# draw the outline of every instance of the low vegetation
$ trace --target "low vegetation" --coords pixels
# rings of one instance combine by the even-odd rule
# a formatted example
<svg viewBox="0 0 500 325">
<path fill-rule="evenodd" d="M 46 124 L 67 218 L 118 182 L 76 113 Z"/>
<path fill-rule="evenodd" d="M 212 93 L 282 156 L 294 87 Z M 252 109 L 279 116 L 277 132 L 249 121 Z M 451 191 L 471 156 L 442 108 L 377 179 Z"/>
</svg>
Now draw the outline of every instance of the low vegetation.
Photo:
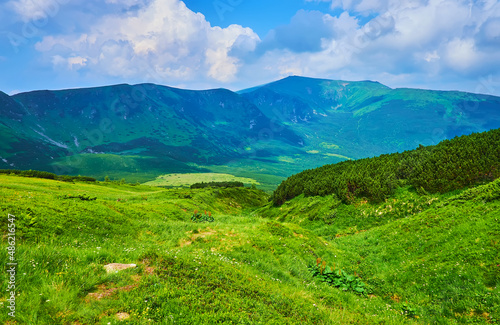
<svg viewBox="0 0 500 325">
<path fill-rule="evenodd" d="M 286 201 L 302 194 L 309 196 L 319 196 L 334 195 L 344 202 L 351 202 L 356 198 L 366 198 L 371 201 L 381 202 L 391 195 L 400 186 L 409 185 L 421 191 L 435 193 L 443 193 L 473 185 L 483 181 L 490 181 L 500 176 L 500 128 L 488 132 L 473 134 L 444 141 L 435 146 L 425 147 L 421 146 L 415 150 L 352 161 L 346 161 L 332 165 L 326 165 L 317 169 L 307 170 L 290 177 L 281 183 L 274 193 L 273 202 L 277 205 L 281 205 Z"/>
<path fill-rule="evenodd" d="M 92 177 L 82 176 L 57 175 L 56 174 L 44 171 L 30 170 L 26 170 L 4 169 L 0 169 L 0 174 L 12 175 L 16 175 L 24 177 L 32 177 L 57 180 L 68 182 L 78 181 L 81 182 L 96 182 L 96 179 Z"/>
<path fill-rule="evenodd" d="M 175 188 L 176 187 L 200 188 L 209 186 L 216 187 L 214 186 L 227 187 L 234 185 L 242 186 L 245 184 L 249 185 L 254 184 L 259 185 L 259 182 L 251 178 L 239 177 L 224 173 L 192 173 L 190 174 L 170 174 L 159 176 L 153 181 L 146 182 L 144 185 Z"/>
<path fill-rule="evenodd" d="M 206 182 L 202 182 L 200 183 L 196 183 L 190 186 L 191 189 L 199 188 L 214 187 L 221 187 L 225 188 L 232 187 L 244 187 L 244 184 L 241 182 L 210 182 L 204 183 Z"/>
</svg>

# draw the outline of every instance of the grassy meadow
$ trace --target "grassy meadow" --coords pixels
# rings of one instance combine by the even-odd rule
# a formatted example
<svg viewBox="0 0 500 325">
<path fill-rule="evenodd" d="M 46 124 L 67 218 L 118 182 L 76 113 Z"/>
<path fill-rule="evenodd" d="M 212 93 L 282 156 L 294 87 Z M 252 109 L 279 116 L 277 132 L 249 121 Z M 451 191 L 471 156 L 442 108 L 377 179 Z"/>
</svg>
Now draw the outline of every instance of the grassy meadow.
<svg viewBox="0 0 500 325">
<path fill-rule="evenodd" d="M 8 316 L 6 289 L 0 295 L 0 322 L 4 324 L 494 324 L 500 320 L 500 253 L 500 180 L 472 188 L 443 194 L 421 194 L 408 187 L 401 188 L 384 202 L 372 203 L 360 198 L 348 206 L 332 196 L 318 197 L 299 196 L 278 207 L 271 204 L 269 195 L 259 189 L 243 188 L 168 189 L 143 185 L 120 184 L 116 182 L 73 183 L 0 174 L 0 202 L 2 238 L 0 260 L 8 261 L 7 238 L 8 214 L 15 215 L 16 237 L 16 318 Z M 356 279 L 366 285 L 363 292 L 332 286 L 326 280 L 324 274 L 340 271 L 348 279 Z M 138 267 L 107 274 L 103 266 L 109 263 L 134 263 Z M 215 222 L 192 222 L 191 217 L 194 210 L 211 212 Z M 318 264 L 324 275 L 313 277 L 311 272 Z M 0 283 L 8 283 L 5 265 L 0 275 Z"/>
<path fill-rule="evenodd" d="M 242 177 L 237 177 L 233 175 L 229 174 L 217 173 L 190 173 L 188 174 L 169 174 L 158 176 L 155 180 L 144 183 L 144 185 L 152 186 L 171 187 L 189 187 L 194 184 L 204 182 L 206 183 L 211 182 L 241 182 L 247 185 L 255 184 L 256 186 L 261 184 L 254 179 Z"/>
</svg>

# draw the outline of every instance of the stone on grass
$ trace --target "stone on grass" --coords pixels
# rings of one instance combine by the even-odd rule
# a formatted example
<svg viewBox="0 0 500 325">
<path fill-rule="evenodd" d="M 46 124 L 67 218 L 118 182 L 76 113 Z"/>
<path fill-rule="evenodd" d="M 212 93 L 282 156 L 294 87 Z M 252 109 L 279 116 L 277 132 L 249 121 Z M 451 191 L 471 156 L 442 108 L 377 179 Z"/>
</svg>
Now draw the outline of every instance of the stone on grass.
<svg viewBox="0 0 500 325">
<path fill-rule="evenodd" d="M 125 320 L 131 317 L 130 316 L 128 313 L 124 312 L 119 312 L 121 313 L 117 313 L 116 316 L 121 322 L 121 320 Z"/>
<path fill-rule="evenodd" d="M 112 263 L 104 266 L 104 269 L 105 267 L 107 273 L 118 272 L 118 271 L 130 268 L 134 268 L 138 265 L 134 264 L 126 264 L 116 263 Z"/>
</svg>

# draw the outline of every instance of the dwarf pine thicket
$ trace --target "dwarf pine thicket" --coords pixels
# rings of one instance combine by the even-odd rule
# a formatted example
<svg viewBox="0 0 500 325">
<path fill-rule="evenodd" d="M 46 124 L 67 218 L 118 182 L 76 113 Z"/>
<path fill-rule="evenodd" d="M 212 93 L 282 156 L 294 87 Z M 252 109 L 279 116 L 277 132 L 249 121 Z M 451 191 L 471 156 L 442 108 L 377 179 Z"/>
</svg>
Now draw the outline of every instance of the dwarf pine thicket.
<svg viewBox="0 0 500 325">
<path fill-rule="evenodd" d="M 334 194 L 344 202 L 351 202 L 356 198 L 365 197 L 371 201 L 380 202 L 393 193 L 395 189 L 401 186 L 410 185 L 418 190 L 434 193 L 443 193 L 472 185 L 482 181 L 490 181 L 500 176 L 500 128 L 486 132 L 457 137 L 451 140 L 446 140 L 434 146 L 425 147 L 421 146 L 414 150 L 353 161 L 347 161 L 310 170 L 306 170 L 290 177 L 279 185 L 273 195 L 274 204 L 279 205 L 301 194 L 308 196 L 322 196 Z"/>
</svg>

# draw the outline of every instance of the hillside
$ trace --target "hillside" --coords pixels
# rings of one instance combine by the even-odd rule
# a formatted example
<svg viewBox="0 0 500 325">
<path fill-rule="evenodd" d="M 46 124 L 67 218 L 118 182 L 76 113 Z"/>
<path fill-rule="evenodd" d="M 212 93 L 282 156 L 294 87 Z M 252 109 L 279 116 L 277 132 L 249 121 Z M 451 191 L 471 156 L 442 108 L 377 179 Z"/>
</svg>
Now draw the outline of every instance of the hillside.
<svg viewBox="0 0 500 325">
<path fill-rule="evenodd" d="M 350 265 L 372 289 L 372 294 L 385 299 L 385 304 L 378 310 L 399 310 L 423 324 L 437 323 L 446 324 L 466 323 L 483 324 L 497 323 L 500 315 L 500 293 L 499 289 L 500 269 L 499 239 L 500 235 L 500 179 L 468 190 L 442 194 L 419 194 L 412 188 L 400 188 L 384 202 L 376 204 L 359 199 L 349 206 L 331 196 L 325 197 L 296 197 L 280 207 L 269 207 L 259 210 L 260 215 L 286 223 L 297 224 L 327 240 L 330 247 L 343 250 L 327 260 L 329 265 Z M 374 312 L 375 316 L 370 322 L 376 323 L 380 321 L 379 314 Z"/>
<path fill-rule="evenodd" d="M 500 177 L 500 128 L 491 131 L 463 136 L 443 141 L 434 146 L 420 147 L 414 150 L 353 161 L 348 161 L 304 171 L 290 177 L 279 185 L 273 195 L 273 203 L 279 205 L 286 201 L 302 194 L 309 196 L 317 195 L 321 196 L 332 195 L 345 202 L 351 202 L 357 198 L 362 198 L 372 201 L 383 201 L 399 187 L 409 185 L 424 193 L 446 192 L 470 186 L 483 181 L 490 181 Z"/>
<path fill-rule="evenodd" d="M 281 122 L 290 127 L 305 140 L 307 151 L 318 160 L 333 154 L 339 157 L 347 157 L 357 159 L 413 149 L 420 145 L 433 145 L 443 140 L 474 132 L 481 132 L 500 127 L 500 98 L 492 96 L 450 91 L 439 91 L 415 89 L 392 89 L 377 82 L 367 81 L 354 82 L 296 77 L 289 77 L 272 83 L 241 92 L 243 96 L 256 105 L 269 119 Z"/>
<path fill-rule="evenodd" d="M 280 187 L 293 188 L 304 183 L 306 189 L 320 178 L 335 185 L 347 184 L 347 191 L 327 193 L 321 186 L 299 193 L 275 206 L 266 192 L 253 188 L 232 188 L 168 189 L 110 181 L 98 182 L 88 177 L 63 177 L 44 172 L 11 172 L 3 170 L 0 174 L 0 209 L 6 217 L 0 220 L 2 235 L 0 258 L 16 260 L 16 321 L 22 324 L 69 324 L 148 323 L 211 324 L 215 323 L 282 324 L 455 324 L 459 323 L 492 324 L 500 320 L 500 180 L 498 173 L 499 129 L 444 141 L 437 145 L 406 152 L 341 163 L 303 172 L 282 183 Z M 131 269 L 108 274 L 104 267 L 111 263 L 135 264 Z M 382 196 L 376 196 L 380 183 L 384 179 L 394 186 Z M 3 323 L 14 324 L 6 312 L 0 318 Z M 1 283 L 7 283 L 10 275 L 5 271 L 0 275 Z M 6 306 L 8 295 L 2 290 L 0 304 Z M 13 223 L 15 227 L 15 244 L 8 233 Z M 391 181 L 392 174 L 407 176 Z"/>
<path fill-rule="evenodd" d="M 19 141 L 18 146 L 26 146 L 33 141 L 47 153 L 36 152 L 14 148 L 1 154 L 4 159 L 18 168 L 39 168 L 58 173 L 82 173 L 91 171 L 92 176 L 103 177 L 111 170 L 115 172 L 117 178 L 138 174 L 149 180 L 163 173 L 206 171 L 195 166 L 205 164 L 223 164 L 235 159 L 242 159 L 249 155 L 243 149 L 249 140 L 258 137 L 260 131 L 271 123 L 256 107 L 245 101 L 241 101 L 239 95 L 226 90 L 190 91 L 147 84 L 134 86 L 122 85 L 96 88 L 54 91 L 39 91 L 19 94 L 12 97 L 11 103 L 17 104 L 15 112 L 20 112 L 17 119 L 1 119 L 12 134 L 27 140 Z M 300 140 L 293 132 L 285 130 L 274 136 L 275 146 L 291 151 Z M 263 156 L 270 155 L 259 148 L 258 155 Z"/>
<path fill-rule="evenodd" d="M 0 254 L 2 260 L 8 260 L 7 224 L 14 221 L 16 228 L 16 246 L 17 276 L 16 321 L 21 324 L 91 324 L 148 323 L 211 324 L 215 323 L 278 324 L 416 324 L 495 323 L 500 317 L 498 280 L 500 276 L 499 234 L 500 188 L 499 180 L 467 190 L 443 194 L 420 194 L 409 188 L 401 188 L 384 202 L 374 204 L 360 199 L 348 206 L 332 196 L 297 197 L 280 207 L 269 206 L 267 194 L 255 189 L 166 189 L 110 182 L 92 183 L 75 181 L 71 183 L 52 180 L 0 175 L 0 210 L 16 218 L 1 218 L 0 225 L 3 233 Z M 315 266 L 318 258 L 327 262 L 326 274 L 332 268 L 348 279 L 357 279 L 365 284 L 365 292 L 344 291 L 321 281 L 321 277 L 313 277 L 310 268 Z M 137 267 L 115 273 L 106 273 L 104 266 L 109 263 L 135 263 Z M 190 220 L 194 210 L 211 212 L 214 222 L 196 223 Z M 2 323 L 13 324 L 7 313 L 0 313 Z M 7 305 L 7 294 L 2 290 L 0 304 Z M 1 282 L 6 283 L 8 274 L 2 271 Z"/>
<path fill-rule="evenodd" d="M 150 84 L 132 85 L 118 85 L 94 88 L 28 92 L 10 96 L 0 92 L 0 168 L 37 169 L 61 174 L 86 175 L 102 179 L 106 176 L 116 179 L 124 178 L 130 182 L 146 182 L 177 173 L 220 173 L 253 179 L 269 192 L 285 178 L 300 171 L 350 159 L 357 159 L 417 148 L 419 144 L 430 145 L 461 135 L 485 131 L 500 127 L 500 98 L 477 94 L 410 89 L 391 89 L 379 83 L 369 81 L 353 82 L 294 77 L 290 77 L 275 82 L 236 93 L 223 89 L 192 91 Z"/>
</svg>

